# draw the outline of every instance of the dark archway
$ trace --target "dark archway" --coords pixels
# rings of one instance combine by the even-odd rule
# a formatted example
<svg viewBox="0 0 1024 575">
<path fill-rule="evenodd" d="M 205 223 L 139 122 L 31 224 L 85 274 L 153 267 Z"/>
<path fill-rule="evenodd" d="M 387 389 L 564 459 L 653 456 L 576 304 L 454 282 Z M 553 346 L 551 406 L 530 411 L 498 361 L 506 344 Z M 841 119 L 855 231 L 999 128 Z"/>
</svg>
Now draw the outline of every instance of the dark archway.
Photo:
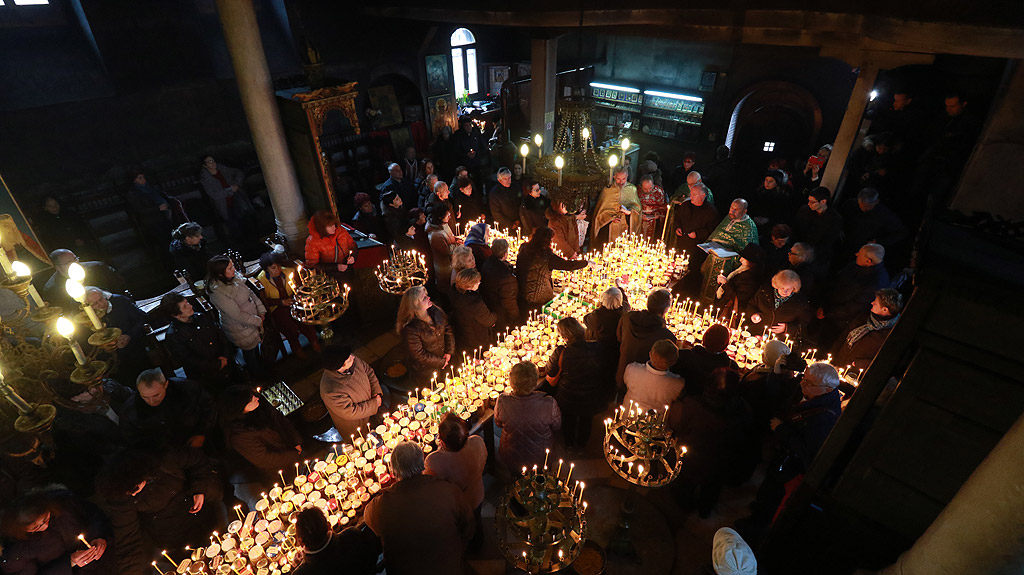
<svg viewBox="0 0 1024 575">
<path fill-rule="evenodd" d="M 734 106 L 727 134 L 726 141 L 743 172 L 742 181 L 748 182 L 758 179 L 770 159 L 778 157 L 786 159 L 791 170 L 815 148 L 817 139 L 822 126 L 822 112 L 817 100 L 809 91 L 794 83 L 783 81 L 767 81 L 754 84 L 742 93 Z M 765 142 L 774 142 L 774 147 L 768 151 L 764 150 Z"/>
</svg>

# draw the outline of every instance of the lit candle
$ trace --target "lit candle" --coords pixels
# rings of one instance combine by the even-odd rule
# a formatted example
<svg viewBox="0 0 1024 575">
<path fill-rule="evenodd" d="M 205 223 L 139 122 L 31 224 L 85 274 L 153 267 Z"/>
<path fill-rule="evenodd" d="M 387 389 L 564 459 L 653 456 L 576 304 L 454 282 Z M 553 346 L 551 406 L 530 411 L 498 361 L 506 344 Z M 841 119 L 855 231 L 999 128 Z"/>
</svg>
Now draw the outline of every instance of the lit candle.
<svg viewBox="0 0 1024 575">
<path fill-rule="evenodd" d="M 554 164 L 558 172 L 558 181 L 557 185 L 560 187 L 562 184 L 562 172 L 564 165 L 564 158 L 560 155 L 556 156 Z"/>
<path fill-rule="evenodd" d="M 522 158 L 522 167 L 524 174 L 526 171 L 526 162 L 527 156 L 529 152 L 529 147 L 525 142 L 520 148 L 520 154 Z"/>
<path fill-rule="evenodd" d="M 547 466 L 548 458 L 550 454 L 550 449 L 546 448 L 545 451 L 545 458 L 543 466 L 543 469 L 547 470 Z"/>
<path fill-rule="evenodd" d="M 538 158 L 540 159 L 542 156 L 542 147 L 543 139 L 540 133 L 534 136 L 534 142 L 538 149 Z"/>
<path fill-rule="evenodd" d="M 157 567 L 156 561 L 152 561 L 151 564 L 155 570 L 156 570 L 159 575 L 164 575 L 163 571 Z"/>
<path fill-rule="evenodd" d="M 585 487 L 585 483 L 581 482 L 579 482 L 579 487 L 577 495 L 578 501 L 582 502 L 582 497 L 583 491 Z"/>
<path fill-rule="evenodd" d="M 563 464 L 563 459 L 559 459 L 559 463 L 558 468 L 556 473 L 556 477 L 558 477 L 560 476 L 560 472 Z"/>
<path fill-rule="evenodd" d="M 570 465 L 569 471 L 567 475 L 567 477 L 564 484 L 568 485 L 571 477 L 571 475 L 574 469 L 574 462 L 571 462 Z"/>
<path fill-rule="evenodd" d="M 178 568 L 178 564 L 173 561 L 168 555 L 166 550 L 163 550 L 161 553 L 174 567 L 176 569 Z"/>
<path fill-rule="evenodd" d="M 92 549 L 92 545 L 85 539 L 84 534 L 79 534 L 77 538 L 89 549 Z"/>
<path fill-rule="evenodd" d="M 608 185 L 611 186 L 613 182 L 614 172 L 615 167 L 618 163 L 618 157 L 613 154 L 608 157 L 609 173 L 609 178 Z"/>
<path fill-rule="evenodd" d="M 283 470 L 278 469 L 280 470 L 278 471 L 280 478 L 281 476 L 282 485 L 287 485 L 287 483 L 284 478 L 283 474 Z"/>
<path fill-rule="evenodd" d="M 72 338 L 74 331 L 74 326 L 72 322 L 66 318 L 61 317 L 57 319 L 56 328 L 59 334 L 68 339 L 70 347 L 78 364 L 85 365 L 87 361 L 83 351 L 79 343 Z"/>
</svg>

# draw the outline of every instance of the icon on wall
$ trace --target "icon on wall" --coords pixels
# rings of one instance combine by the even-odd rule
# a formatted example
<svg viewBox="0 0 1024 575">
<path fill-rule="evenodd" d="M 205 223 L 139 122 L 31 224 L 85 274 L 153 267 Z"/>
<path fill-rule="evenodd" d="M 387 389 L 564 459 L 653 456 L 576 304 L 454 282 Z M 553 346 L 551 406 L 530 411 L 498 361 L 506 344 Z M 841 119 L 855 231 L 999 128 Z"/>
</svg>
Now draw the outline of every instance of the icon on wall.
<svg viewBox="0 0 1024 575">
<path fill-rule="evenodd" d="M 493 95 L 499 94 L 503 83 L 509 76 L 510 70 L 510 66 L 489 66 L 489 93 Z"/>
<path fill-rule="evenodd" d="M 449 91 L 449 79 L 448 60 L 447 55 L 436 55 L 426 56 L 425 60 L 426 70 L 426 79 L 428 94 L 432 95 L 445 93 Z"/>
</svg>

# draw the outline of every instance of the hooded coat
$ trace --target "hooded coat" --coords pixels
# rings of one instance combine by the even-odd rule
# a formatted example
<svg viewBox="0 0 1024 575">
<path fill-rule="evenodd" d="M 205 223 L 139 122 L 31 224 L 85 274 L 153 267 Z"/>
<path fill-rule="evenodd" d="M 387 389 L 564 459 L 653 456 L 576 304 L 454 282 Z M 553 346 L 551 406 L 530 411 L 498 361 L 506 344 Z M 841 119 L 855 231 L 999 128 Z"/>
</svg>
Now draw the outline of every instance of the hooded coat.
<svg viewBox="0 0 1024 575">
<path fill-rule="evenodd" d="M 664 317 L 647 310 L 629 311 L 621 317 L 617 329 L 617 338 L 620 343 L 620 351 L 616 375 L 616 383 L 620 386 L 624 385 L 624 374 L 626 366 L 635 362 L 643 363 L 648 360 L 650 351 L 656 341 L 663 339 L 676 340 L 675 335 L 666 327 Z"/>
<path fill-rule="evenodd" d="M 267 310 L 262 302 L 243 280 L 236 276 L 227 284 L 217 280 L 211 281 L 207 288 L 211 302 L 220 312 L 222 328 L 228 340 L 243 350 L 252 350 L 262 341 L 263 316 Z"/>
</svg>

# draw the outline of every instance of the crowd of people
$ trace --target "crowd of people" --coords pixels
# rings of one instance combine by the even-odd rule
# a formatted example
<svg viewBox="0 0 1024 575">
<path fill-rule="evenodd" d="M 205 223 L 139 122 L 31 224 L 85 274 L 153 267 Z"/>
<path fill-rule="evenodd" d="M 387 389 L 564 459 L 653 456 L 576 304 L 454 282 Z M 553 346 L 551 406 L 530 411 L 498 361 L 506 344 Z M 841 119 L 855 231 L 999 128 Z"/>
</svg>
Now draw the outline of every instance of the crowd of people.
<svg viewBox="0 0 1024 575">
<path fill-rule="evenodd" d="M 921 215 L 886 183 L 900 161 L 883 157 L 911 135 L 897 105 L 884 117 L 861 175 L 847 183 L 842 202 L 820 183 L 832 148 L 825 145 L 794 174 L 774 160 L 747 192 L 724 146 L 702 174 L 693 154 L 671 172 L 649 153 L 634 179 L 628 166 L 614 171 L 611 185 L 576 205 L 548 192 L 518 164 L 486 174 L 487 145 L 468 121 L 438 156 L 419 159 L 411 148 L 378 188 L 355 195 L 350 226 L 397 248 L 417 250 L 427 258 L 432 280 L 403 294 L 395 324 L 414 384 L 424 388 L 463 354 L 494 344 L 497 332 L 520 324 L 555 296 L 552 270 L 582 270 L 589 255 L 626 232 L 662 239 L 691 256 L 689 272 L 672 285 L 651 290 L 642 309 L 632 309 L 624 288 L 628 277 L 610 280 L 598 307 L 582 318 L 562 318 L 556 325 L 559 343 L 542 371 L 532 362 L 516 363 L 508 373 L 508 389 L 494 404 L 494 425 L 501 430 L 496 457 L 506 478 L 536 464 L 559 442 L 574 457 L 596 444 L 590 433 L 598 416 L 625 402 L 643 409 L 668 410 L 666 421 L 689 452 L 672 492 L 681 506 L 707 518 L 726 486 L 748 482 L 759 464 L 767 469 L 751 514 L 737 529 L 756 540 L 812 461 L 841 413 L 846 388 L 835 366 L 865 371 L 899 318 L 909 291 L 910 236 Z M 391 396 L 372 368 L 345 345 L 322 346 L 313 329 L 293 319 L 295 262 L 272 250 L 259 259 L 259 272 L 249 279 L 230 257 L 212 253 L 201 227 L 149 186 L 139 173 L 129 202 L 155 240 L 160 237 L 172 266 L 202 280 L 211 309 L 199 309 L 176 291 L 164 295 L 158 308 L 170 321 L 163 346 L 185 377 L 166 373 L 149 361 L 144 327 L 150 318 L 128 297 L 118 272 L 99 261 L 80 262 L 74 250 L 86 245 L 70 228 L 51 258 L 56 270 L 44 289 L 48 302 L 75 308 L 63 287 L 73 262 L 86 269 L 86 303 L 123 333 L 116 343 L 117 376 L 87 390 L 57 376 L 45 383 L 57 399 L 53 459 L 44 480 L 26 480 L 0 516 L 5 573 L 141 573 L 158 549 L 198 544 L 226 523 L 225 502 L 234 498 L 249 509 L 281 470 L 308 456 L 302 433 L 254 390 L 281 353 L 316 353 L 323 368 L 319 394 L 340 437 L 350 436 L 388 411 Z M 391 453 L 392 484 L 365 505 L 365 527 L 333 532 L 318 509 L 305 509 L 295 522 L 297 540 L 307 551 L 301 574 L 328 573 L 341 557 L 359 573 L 374 573 L 381 549 L 389 573 L 461 573 L 465 551 L 478 552 L 483 539 L 481 508 L 487 447 L 455 414 L 440 421 L 436 451 L 426 457 L 418 444 L 402 442 Z M 741 316 L 752 332 L 772 333 L 759 367 L 742 373 L 729 356 L 730 328 L 716 323 L 693 346 L 677 339 L 664 320 L 675 294 L 703 300 L 725 318 Z M 336 215 L 325 210 L 312 215 L 301 263 L 351 285 L 359 255 L 356 243 Z M 240 175 L 205 156 L 201 183 L 215 201 L 228 238 L 249 234 L 251 202 L 240 188 Z M 738 532 L 727 528 L 715 536 L 715 559 L 743 573 L 755 560 Z M 509 243 L 492 237 L 493 227 L 527 238 L 510 264 Z M 810 348 L 830 363 L 803 360 Z M 45 208 L 60 228 L 60 206 Z"/>
</svg>

